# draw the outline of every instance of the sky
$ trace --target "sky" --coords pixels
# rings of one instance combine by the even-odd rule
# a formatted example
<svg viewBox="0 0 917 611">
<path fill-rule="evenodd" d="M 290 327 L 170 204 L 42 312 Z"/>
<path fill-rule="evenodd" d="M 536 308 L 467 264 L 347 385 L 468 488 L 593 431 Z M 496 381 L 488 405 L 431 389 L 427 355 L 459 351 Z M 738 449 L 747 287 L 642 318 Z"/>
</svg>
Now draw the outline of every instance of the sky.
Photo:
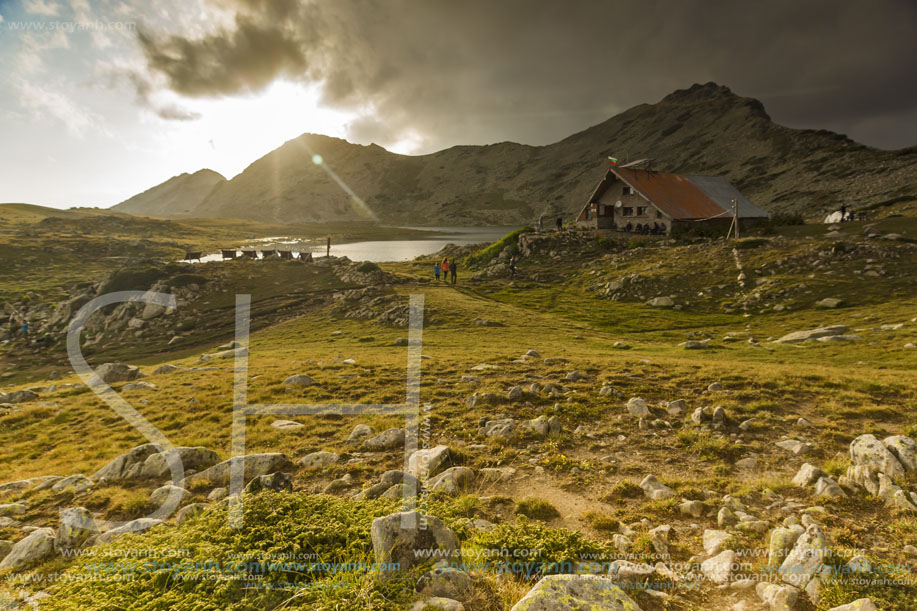
<svg viewBox="0 0 917 611">
<path fill-rule="evenodd" d="M 793 127 L 833 130 L 876 148 L 894 149 L 917 145 L 917 3 L 912 0 L 747 0 L 289 0 L 0 0 L 0 161 L 0 202 L 24 202 L 57 207 L 110 206 L 180 173 L 209 168 L 231 178 L 268 151 L 305 132 L 321 133 L 406 154 L 423 154 L 460 144 L 484 144 L 508 140 L 537 145 L 551 143 L 641 103 L 653 103 L 675 90 L 714 80 L 740 95 L 761 99 L 774 121 Z"/>
</svg>

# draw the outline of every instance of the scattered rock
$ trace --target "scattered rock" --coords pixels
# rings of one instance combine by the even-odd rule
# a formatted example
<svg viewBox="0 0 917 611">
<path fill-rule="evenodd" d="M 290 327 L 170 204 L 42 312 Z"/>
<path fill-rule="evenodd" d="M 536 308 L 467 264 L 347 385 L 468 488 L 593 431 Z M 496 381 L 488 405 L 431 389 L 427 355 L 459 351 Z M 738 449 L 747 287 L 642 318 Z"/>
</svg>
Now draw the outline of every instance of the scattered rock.
<svg viewBox="0 0 917 611">
<path fill-rule="evenodd" d="M 365 424 L 357 424 L 346 441 L 349 443 L 358 443 L 376 434 L 377 432 L 375 428 Z"/>
<path fill-rule="evenodd" d="M 25 389 L 27 390 L 21 390 L 8 393 L 0 393 L 0 403 L 11 404 L 16 404 L 30 401 L 34 401 L 38 399 L 39 395 L 33 391 Z"/>
<path fill-rule="evenodd" d="M 252 494 L 264 491 L 292 491 L 292 475 L 288 473 L 278 472 L 265 475 L 261 475 L 252 479 L 244 489 L 246 493 Z"/>
<path fill-rule="evenodd" d="M 706 578 L 715 583 L 726 583 L 731 579 L 732 571 L 736 555 L 733 550 L 725 550 L 701 563 L 701 570 Z"/>
<path fill-rule="evenodd" d="M 803 342 L 809 340 L 814 340 L 823 337 L 842 335 L 848 331 L 847 327 L 843 325 L 834 325 L 826 327 L 820 327 L 810 330 L 793 332 L 783 336 L 775 341 L 782 344 Z"/>
<path fill-rule="evenodd" d="M 676 493 L 672 489 L 659 482 L 655 476 L 650 474 L 648 475 L 641 481 L 640 486 L 644 491 L 647 497 L 653 500 L 658 500 L 672 497 Z"/>
<path fill-rule="evenodd" d="M 157 444 L 148 443 L 134 448 L 128 452 L 117 457 L 92 475 L 92 479 L 98 481 L 104 479 L 110 481 L 128 480 L 138 477 L 145 460 L 150 456 L 159 452 L 163 449 Z"/>
<path fill-rule="evenodd" d="M 181 462 L 184 470 L 190 470 L 199 471 L 211 467 L 219 462 L 219 457 L 217 453 L 206 448 L 198 446 L 198 447 L 175 447 L 172 455 L 177 455 Z M 169 451 L 153 453 L 145 459 L 139 471 L 139 477 L 157 479 L 169 476 L 171 472 L 168 461 Z"/>
<path fill-rule="evenodd" d="M 276 420 L 271 423 L 271 427 L 281 430 L 293 430 L 305 427 L 303 424 L 298 422 L 287 420 Z"/>
<path fill-rule="evenodd" d="M 293 463 L 284 453 L 260 453 L 241 456 L 244 472 L 244 480 L 248 481 L 256 477 L 280 471 L 291 471 L 294 467 Z M 215 486 L 228 485 L 230 474 L 230 467 L 232 459 L 228 459 L 200 472 L 185 478 L 179 485 L 187 489 L 192 487 L 197 482 L 207 482 Z"/>
<path fill-rule="evenodd" d="M 333 452 L 325 451 L 317 451 L 306 455 L 299 459 L 298 463 L 305 468 L 314 468 L 323 469 L 338 462 L 341 456 Z"/>
<path fill-rule="evenodd" d="M 289 377 L 284 380 L 282 384 L 290 386 L 302 386 L 300 387 L 309 386 L 315 384 L 315 380 L 311 376 L 304 374 L 297 374 Z"/>
<path fill-rule="evenodd" d="M 708 556 L 714 556 L 726 550 L 725 546 L 733 537 L 728 532 L 721 530 L 710 530 L 708 529 L 703 532 L 703 537 L 702 542 L 704 549 Z"/>
<path fill-rule="evenodd" d="M 794 439 L 788 439 L 776 443 L 777 446 L 790 452 L 795 455 L 802 455 L 811 452 L 814 448 L 810 444 Z"/>
<path fill-rule="evenodd" d="M 23 539 L 13 545 L 9 553 L 0 562 L 0 570 L 7 569 L 17 570 L 34 565 L 52 556 L 54 552 L 55 532 L 50 528 L 40 528 L 35 530 Z"/>
<path fill-rule="evenodd" d="M 815 304 L 816 308 L 827 309 L 834 309 L 844 304 L 844 301 L 838 298 L 829 298 L 831 297 L 822 299 Z"/>
<path fill-rule="evenodd" d="M 828 609 L 828 611 L 879 611 L 875 604 L 868 598 L 861 598 L 849 603 Z"/>
<path fill-rule="evenodd" d="M 816 524 L 811 524 L 799 538 L 779 569 L 784 581 L 792 585 L 801 587 L 808 583 L 813 577 L 821 573 L 824 566 L 824 560 L 830 552 L 822 528 Z"/>
<path fill-rule="evenodd" d="M 69 492 L 73 494 L 78 494 L 87 490 L 93 486 L 94 482 L 89 478 L 81 474 L 76 474 L 61 479 L 55 482 L 50 488 L 55 492 Z"/>
<path fill-rule="evenodd" d="M 459 542 L 454 532 L 445 526 L 439 518 L 414 512 L 397 513 L 374 519 L 371 528 L 371 537 L 376 563 L 398 563 L 400 571 L 405 571 L 418 564 L 431 560 L 450 561 L 458 560 L 460 551 Z M 420 550 L 426 553 L 419 554 Z"/>
<path fill-rule="evenodd" d="M 124 534 L 142 532 L 164 523 L 160 520 L 151 518 L 140 518 L 129 522 L 121 526 L 108 531 L 99 536 L 98 541 L 101 543 L 109 543 L 118 537 Z"/>
<path fill-rule="evenodd" d="M 438 473 L 440 469 L 450 457 L 449 451 L 449 447 L 445 445 L 439 445 L 432 448 L 418 450 L 412 453 L 408 460 L 408 472 L 417 477 L 430 477 Z"/>
<path fill-rule="evenodd" d="M 177 513 L 175 519 L 176 525 L 180 525 L 193 517 L 202 513 L 207 509 L 207 505 L 202 503 L 192 503 L 180 509 Z"/>
<path fill-rule="evenodd" d="M 379 451 L 395 449 L 403 446 L 405 442 L 405 433 L 403 429 L 399 428 L 392 428 L 384 431 L 376 436 L 366 440 L 362 445 L 363 449 L 369 451 Z"/>
<path fill-rule="evenodd" d="M 108 385 L 119 382 L 130 382 L 142 376 L 138 367 L 117 362 L 113 363 L 106 363 L 96 368 L 90 381 L 90 385 L 97 384 L 101 381 Z"/>
<path fill-rule="evenodd" d="M 851 463 L 855 466 L 861 465 L 885 474 L 894 479 L 905 477 L 906 471 L 902 464 L 888 448 L 874 436 L 869 433 L 858 437 L 851 442 L 849 449 Z"/>
<path fill-rule="evenodd" d="M 610 611 L 640 611 L 640 607 L 619 586 L 616 581 L 597 575 L 582 575 L 563 574 L 544 576 L 510 611 L 568 611 L 592 609 Z"/>
<path fill-rule="evenodd" d="M 811 486 L 821 478 L 829 476 L 827 473 L 815 466 L 809 463 L 804 463 L 791 482 L 796 485 L 802 487 Z"/>
<path fill-rule="evenodd" d="M 772 611 L 792 611 L 795 607 L 799 594 L 799 590 L 792 586 L 788 585 L 781 585 L 764 582 L 759 582 L 756 587 L 756 592 L 758 596 L 768 607 Z"/>
<path fill-rule="evenodd" d="M 465 572 L 452 567 L 437 567 L 420 576 L 416 585 L 416 589 L 421 595 L 440 597 L 464 601 L 468 599 L 473 586 L 472 577 Z"/>
<path fill-rule="evenodd" d="M 91 537 L 97 534 L 99 530 L 92 516 L 88 510 L 82 507 L 75 507 L 60 511 L 60 523 L 54 539 L 54 548 L 59 551 L 66 550 L 75 550 L 83 547 Z"/>
<path fill-rule="evenodd" d="M 637 397 L 632 397 L 626 404 L 626 408 L 629 414 L 636 417 L 645 417 L 651 415 L 651 413 L 645 401 L 641 398 Z"/>
</svg>

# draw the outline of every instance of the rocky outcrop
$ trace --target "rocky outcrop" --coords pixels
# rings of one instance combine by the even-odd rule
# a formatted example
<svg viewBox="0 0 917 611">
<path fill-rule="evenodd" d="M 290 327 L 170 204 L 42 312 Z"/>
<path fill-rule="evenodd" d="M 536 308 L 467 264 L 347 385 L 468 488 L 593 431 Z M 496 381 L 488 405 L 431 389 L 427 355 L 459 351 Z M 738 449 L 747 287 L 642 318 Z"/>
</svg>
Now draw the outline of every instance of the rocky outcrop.
<svg viewBox="0 0 917 611">
<path fill-rule="evenodd" d="M 460 551 L 459 541 L 454 532 L 445 526 L 439 518 L 414 512 L 402 512 L 374 519 L 371 528 L 371 537 L 376 563 L 394 564 L 398 570 L 404 571 L 418 564 L 435 560 L 453 561 L 458 559 Z"/>
<path fill-rule="evenodd" d="M 294 467 L 293 462 L 283 453 L 262 453 L 260 454 L 251 454 L 240 457 L 244 468 L 244 478 L 246 482 L 256 477 L 280 471 L 292 471 Z M 184 488 L 189 488 L 200 482 L 206 482 L 214 486 L 224 486 L 229 483 L 231 458 L 198 473 L 185 478 L 179 485 Z"/>
</svg>

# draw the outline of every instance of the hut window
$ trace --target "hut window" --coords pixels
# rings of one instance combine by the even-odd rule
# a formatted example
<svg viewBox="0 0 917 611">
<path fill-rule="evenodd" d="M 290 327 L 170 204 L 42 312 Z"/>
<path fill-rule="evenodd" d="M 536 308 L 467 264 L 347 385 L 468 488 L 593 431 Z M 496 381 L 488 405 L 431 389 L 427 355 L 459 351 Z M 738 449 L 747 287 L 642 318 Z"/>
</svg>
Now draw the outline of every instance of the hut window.
<svg viewBox="0 0 917 611">
<path fill-rule="evenodd" d="M 661 219 L 662 217 L 662 213 L 659 211 L 656 212 L 656 217 L 657 219 Z"/>
<path fill-rule="evenodd" d="M 646 206 L 642 206 L 637 208 L 637 214 L 638 216 L 642 216 L 647 214 L 647 208 Z"/>
<path fill-rule="evenodd" d="M 632 187 L 628 186 L 624 186 L 623 189 L 623 194 L 626 195 L 632 195 L 634 194 L 634 190 Z"/>
<path fill-rule="evenodd" d="M 633 208 L 631 207 L 623 207 L 623 216 L 633 216 Z"/>
</svg>

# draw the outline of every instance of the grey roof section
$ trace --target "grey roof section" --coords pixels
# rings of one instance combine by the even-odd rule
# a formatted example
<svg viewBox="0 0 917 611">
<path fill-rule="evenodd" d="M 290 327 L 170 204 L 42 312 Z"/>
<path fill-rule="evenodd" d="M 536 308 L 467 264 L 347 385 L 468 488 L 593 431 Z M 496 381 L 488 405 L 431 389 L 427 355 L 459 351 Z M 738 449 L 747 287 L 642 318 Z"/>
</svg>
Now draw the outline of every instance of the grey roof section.
<svg viewBox="0 0 917 611">
<path fill-rule="evenodd" d="M 719 206 L 732 213 L 732 199 L 738 200 L 739 218 L 769 218 L 768 212 L 754 205 L 727 180 L 723 177 L 717 176 L 684 175 Z"/>
</svg>

